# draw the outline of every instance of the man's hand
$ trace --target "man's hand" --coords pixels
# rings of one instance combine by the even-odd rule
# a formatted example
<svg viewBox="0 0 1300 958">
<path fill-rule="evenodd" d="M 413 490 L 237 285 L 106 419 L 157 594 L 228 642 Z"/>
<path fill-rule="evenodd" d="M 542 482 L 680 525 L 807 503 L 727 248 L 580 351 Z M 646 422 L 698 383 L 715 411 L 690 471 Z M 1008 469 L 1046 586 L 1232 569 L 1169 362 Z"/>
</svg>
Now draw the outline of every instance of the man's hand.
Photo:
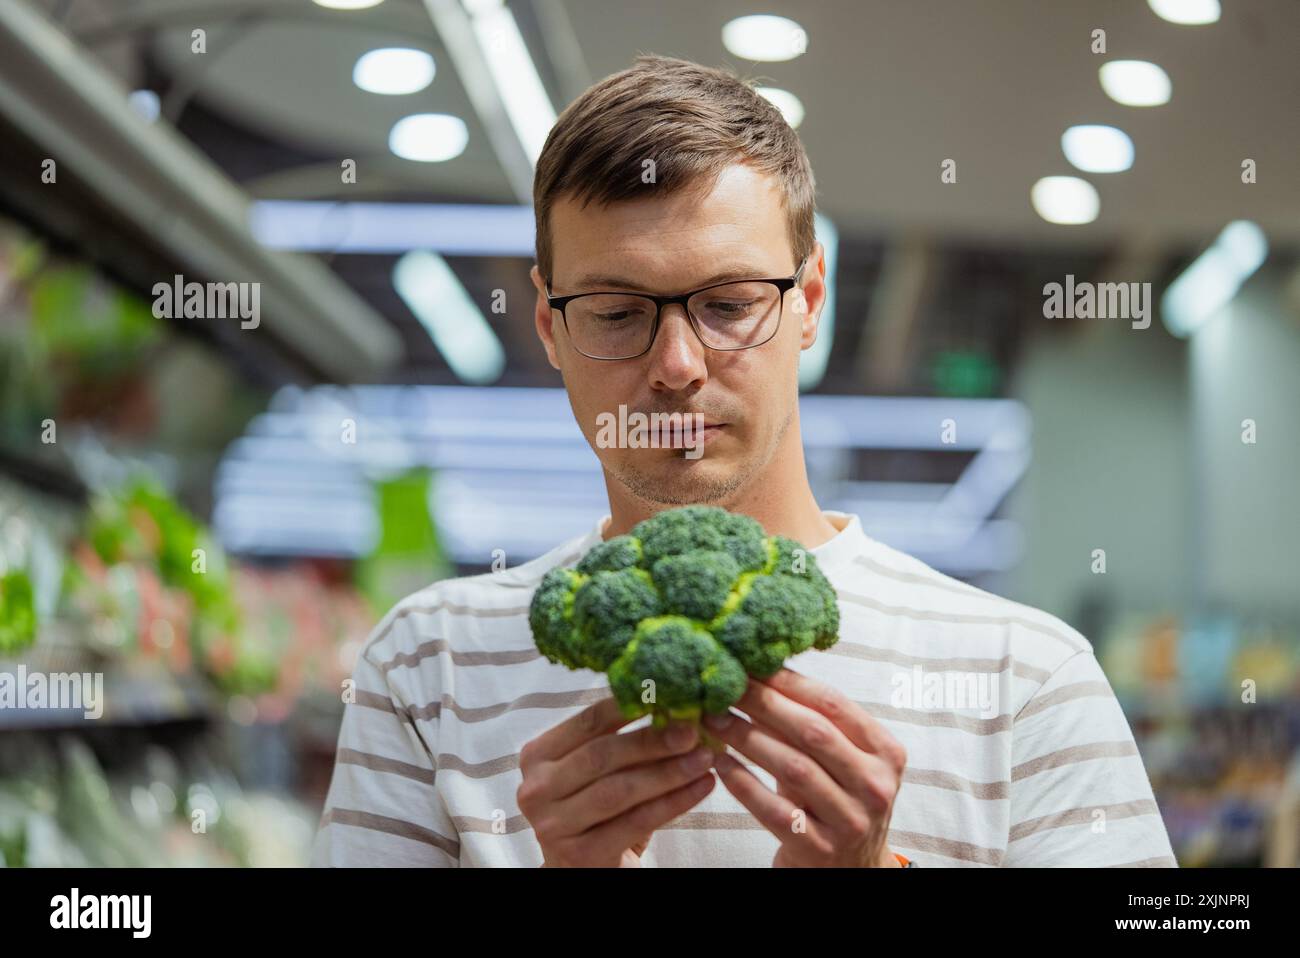
<svg viewBox="0 0 1300 958">
<path fill-rule="evenodd" d="M 715 753 L 703 746 L 696 747 L 700 729 L 691 723 L 671 723 L 662 729 L 651 726 L 621 735 L 617 730 L 634 720 L 623 717 L 612 697 L 596 703 L 525 744 L 519 756 L 523 779 L 516 796 L 519 809 L 532 825 L 544 856 L 543 867 L 637 867 L 653 832 L 691 808 L 711 792 L 716 782 L 710 770 Z"/>
<path fill-rule="evenodd" d="M 734 706 L 749 716 L 749 722 L 735 715 L 707 717 L 704 721 L 713 736 L 740 752 L 773 775 L 779 788 L 774 793 L 732 756 L 719 752 L 714 764 L 726 788 L 781 842 L 773 867 L 900 867 L 886 844 L 886 835 L 906 761 L 906 750 L 884 727 L 834 688 L 784 668 L 766 680 L 751 679 L 744 695 Z"/>
</svg>

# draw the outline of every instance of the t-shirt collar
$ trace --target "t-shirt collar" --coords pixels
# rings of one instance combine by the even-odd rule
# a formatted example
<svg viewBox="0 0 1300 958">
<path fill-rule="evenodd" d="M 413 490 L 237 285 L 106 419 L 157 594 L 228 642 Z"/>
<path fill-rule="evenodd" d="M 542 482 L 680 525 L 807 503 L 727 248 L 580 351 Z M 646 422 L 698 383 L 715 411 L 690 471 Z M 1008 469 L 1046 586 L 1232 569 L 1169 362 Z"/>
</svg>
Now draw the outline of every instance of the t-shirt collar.
<svg viewBox="0 0 1300 958">
<path fill-rule="evenodd" d="M 864 551 L 869 542 L 863 530 L 858 515 L 834 510 L 823 510 L 823 514 L 838 531 L 833 537 L 808 551 L 817 559 L 819 567 L 825 571 L 851 559 Z M 603 540 L 603 531 L 611 516 L 607 514 L 597 520 L 592 530 L 576 545 L 582 555 Z"/>
</svg>

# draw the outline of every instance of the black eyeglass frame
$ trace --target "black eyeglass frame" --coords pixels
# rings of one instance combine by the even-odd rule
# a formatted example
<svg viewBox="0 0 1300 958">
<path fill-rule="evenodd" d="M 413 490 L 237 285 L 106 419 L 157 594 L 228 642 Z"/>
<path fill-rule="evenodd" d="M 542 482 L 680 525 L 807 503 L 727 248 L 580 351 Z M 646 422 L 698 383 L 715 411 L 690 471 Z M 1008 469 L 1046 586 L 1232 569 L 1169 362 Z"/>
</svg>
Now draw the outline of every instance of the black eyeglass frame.
<svg viewBox="0 0 1300 958">
<path fill-rule="evenodd" d="M 673 296 L 662 296 L 646 293 L 623 291 L 592 291 L 562 296 L 551 296 L 549 280 L 546 285 L 547 302 L 551 309 L 557 309 L 561 312 L 566 331 L 575 350 L 585 357 L 600 361 L 623 361 L 638 358 L 649 352 L 657 335 L 663 307 L 672 304 L 680 304 L 696 336 L 706 348 L 719 351 L 736 351 L 758 347 L 770 341 L 778 332 L 783 319 L 785 294 L 797 286 L 808 261 L 806 257 L 791 277 L 779 278 L 734 279 Z M 591 295 L 616 295 L 635 296 L 653 301 L 657 307 L 648 343 L 641 353 L 623 357 L 596 357 L 584 352 L 574 344 L 568 325 L 566 307 L 572 300 Z M 695 318 L 688 307 L 688 301 L 698 294 L 709 290 L 740 283 L 766 283 L 776 286 L 779 292 L 778 305 L 778 320 L 770 335 L 761 342 L 735 347 L 716 347 L 706 342 Z"/>
</svg>

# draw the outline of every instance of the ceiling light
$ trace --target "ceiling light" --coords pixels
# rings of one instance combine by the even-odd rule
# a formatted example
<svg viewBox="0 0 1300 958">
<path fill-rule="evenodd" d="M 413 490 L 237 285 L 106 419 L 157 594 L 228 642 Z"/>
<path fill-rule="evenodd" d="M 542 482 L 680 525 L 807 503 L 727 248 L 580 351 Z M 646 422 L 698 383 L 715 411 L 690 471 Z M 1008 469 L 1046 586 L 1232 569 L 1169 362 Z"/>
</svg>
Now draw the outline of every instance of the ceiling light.
<svg viewBox="0 0 1300 958">
<path fill-rule="evenodd" d="M 424 327 L 455 374 L 464 382 L 485 386 L 499 379 L 505 367 L 504 349 L 479 308 L 441 256 L 424 249 L 405 253 L 395 265 L 393 272 L 394 285 L 401 298 Z"/>
<path fill-rule="evenodd" d="M 805 109 L 799 98 L 792 93 L 783 89 L 762 86 L 754 88 L 756 92 L 775 105 L 791 128 L 798 128 L 805 115 Z"/>
<path fill-rule="evenodd" d="M 1252 221 L 1239 220 L 1227 225 L 1209 248 L 1169 285 L 1161 300 L 1162 321 L 1173 335 L 1187 337 L 1201 327 L 1232 300 L 1243 283 L 1258 270 L 1268 255 L 1268 243 L 1262 229 Z"/>
<path fill-rule="evenodd" d="M 1200 25 L 1218 22 L 1221 12 L 1219 0 L 1148 0 L 1149 7 L 1160 17 L 1170 22 L 1185 25 Z"/>
<path fill-rule="evenodd" d="M 364 9 L 376 6 L 384 0 L 313 0 L 317 5 L 327 8 L 341 10 L 357 10 Z"/>
<path fill-rule="evenodd" d="M 548 135 L 556 120 L 556 115 L 512 12 L 497 0 L 476 0 L 465 4 L 471 18 L 471 26 L 491 77 L 513 129 L 531 164 L 535 166 Z"/>
<path fill-rule="evenodd" d="M 1031 189 L 1032 204 L 1040 216 L 1048 222 L 1065 225 L 1077 225 L 1089 223 L 1096 219 L 1099 209 L 1099 197 L 1094 187 L 1086 181 L 1072 176 L 1048 176 L 1037 181 Z"/>
<path fill-rule="evenodd" d="M 441 162 L 457 157 L 464 151 L 468 140 L 468 132 L 465 123 L 460 118 L 445 114 L 415 114 L 399 120 L 393 127 L 389 136 L 389 149 L 398 156 L 410 160 L 425 162 Z"/>
<path fill-rule="evenodd" d="M 278 200 L 254 200 L 249 208 L 249 224 L 255 238 L 267 247 L 322 252 L 398 253 L 421 247 L 449 255 L 480 256 L 534 256 L 536 236 L 534 214 L 532 205 L 403 203 Z"/>
<path fill-rule="evenodd" d="M 722 40 L 726 49 L 736 56 L 747 60 L 762 61 L 784 61 L 794 59 L 806 51 L 807 43 L 807 33 L 796 21 L 773 15 L 750 15 L 734 19 L 725 24 L 722 31 Z"/>
<path fill-rule="evenodd" d="M 1156 64 L 1138 60 L 1119 60 L 1104 63 L 1099 70 L 1101 84 L 1108 96 L 1122 104 L 1132 106 L 1157 106 L 1168 102 L 1171 94 L 1171 82 L 1167 73 Z"/>
<path fill-rule="evenodd" d="M 148 89 L 139 89 L 130 93 L 128 97 L 128 103 L 136 113 L 148 122 L 153 122 L 157 120 L 160 114 L 160 99 L 157 93 Z"/>
<path fill-rule="evenodd" d="M 1075 125 L 1066 130 L 1062 137 L 1062 148 L 1067 158 L 1075 167 L 1086 172 L 1101 173 L 1121 172 L 1133 166 L 1134 148 L 1132 141 L 1121 129 L 1105 125 Z"/>
<path fill-rule="evenodd" d="M 364 53 L 356 62 L 353 72 L 353 81 L 360 88 L 368 92 L 384 95 L 403 95 L 417 92 L 429 86 L 435 76 L 435 65 L 432 56 L 421 50 L 406 48 L 381 48 Z"/>
</svg>

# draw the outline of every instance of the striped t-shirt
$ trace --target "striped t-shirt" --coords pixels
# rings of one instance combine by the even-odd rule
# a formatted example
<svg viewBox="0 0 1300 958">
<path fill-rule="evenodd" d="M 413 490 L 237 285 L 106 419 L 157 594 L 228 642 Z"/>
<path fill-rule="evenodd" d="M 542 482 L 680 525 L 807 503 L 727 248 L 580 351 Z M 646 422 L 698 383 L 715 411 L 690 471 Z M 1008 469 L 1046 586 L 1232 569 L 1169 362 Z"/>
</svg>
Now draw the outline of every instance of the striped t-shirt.
<svg viewBox="0 0 1300 958">
<path fill-rule="evenodd" d="M 906 748 L 907 765 L 888 831 L 888 847 L 926 866 L 1177 866 L 1128 723 L 1086 639 L 1056 617 L 956 581 L 864 534 L 857 516 L 827 511 L 837 535 L 811 551 L 837 592 L 841 616 L 840 641 L 828 651 L 809 650 L 788 660 L 789 667 L 839 689 L 885 726 Z M 528 821 L 516 807 L 521 746 L 610 692 L 604 675 L 550 663 L 534 647 L 527 616 L 530 598 L 547 569 L 573 565 L 602 538 L 606 516 L 590 531 L 517 568 L 436 582 L 401 601 L 377 625 L 357 658 L 354 699 L 345 708 L 333 775 L 312 857 L 316 865 L 540 866 L 544 858 Z M 702 802 L 653 834 L 642 861 L 645 866 L 771 866 L 779 842 L 719 782 Z M 770 788 L 769 773 L 736 754 Z M 625 732 L 649 723 L 645 716 L 623 728 Z"/>
</svg>

